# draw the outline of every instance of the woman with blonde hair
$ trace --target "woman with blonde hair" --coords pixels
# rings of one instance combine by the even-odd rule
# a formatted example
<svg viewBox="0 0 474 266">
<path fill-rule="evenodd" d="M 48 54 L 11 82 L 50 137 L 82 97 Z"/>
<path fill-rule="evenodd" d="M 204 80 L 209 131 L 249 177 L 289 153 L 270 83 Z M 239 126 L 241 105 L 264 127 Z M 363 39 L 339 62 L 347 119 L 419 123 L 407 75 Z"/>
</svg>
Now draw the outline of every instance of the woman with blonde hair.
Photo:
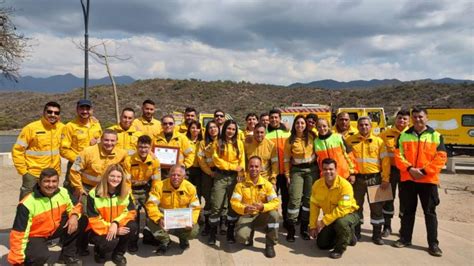
<svg viewBox="0 0 474 266">
<path fill-rule="evenodd" d="M 127 184 L 123 168 L 117 164 L 113 164 L 108 167 L 104 173 L 100 182 L 95 188 L 90 191 L 87 200 L 87 214 L 89 218 L 89 225 L 92 230 L 91 239 L 94 244 L 94 258 L 96 263 L 105 263 L 107 253 L 112 251 L 112 261 L 117 265 L 126 265 L 127 261 L 124 255 L 127 249 L 130 237 L 135 234 L 137 227 L 135 220 L 136 213 L 134 204 L 131 198 L 130 186 Z"/>
</svg>

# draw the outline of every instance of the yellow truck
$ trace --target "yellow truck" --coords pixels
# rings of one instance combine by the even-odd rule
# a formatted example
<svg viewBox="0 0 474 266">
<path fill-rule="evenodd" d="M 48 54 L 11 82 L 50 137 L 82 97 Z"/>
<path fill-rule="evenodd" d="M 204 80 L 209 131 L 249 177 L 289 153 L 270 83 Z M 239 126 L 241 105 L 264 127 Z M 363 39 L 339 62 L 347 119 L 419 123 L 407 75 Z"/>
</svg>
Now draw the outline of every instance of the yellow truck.
<svg viewBox="0 0 474 266">
<path fill-rule="evenodd" d="M 285 107 L 281 107 L 275 108 L 281 111 L 281 121 L 284 125 L 289 127 L 291 130 L 295 117 L 300 114 L 305 116 L 311 113 L 315 114 L 320 118 L 325 118 L 331 123 L 332 114 L 331 111 L 331 107 L 326 105 L 316 104 L 305 104 L 295 103 L 291 106 Z"/>
<path fill-rule="evenodd" d="M 342 112 L 346 112 L 349 114 L 351 122 L 351 126 L 357 128 L 357 121 L 359 117 L 366 116 L 370 117 L 372 121 L 372 130 L 373 134 L 378 135 L 383 131 L 384 131 L 387 126 L 387 121 L 385 113 L 384 108 L 380 107 L 351 107 L 349 108 L 338 108 L 336 115 Z"/>
<path fill-rule="evenodd" d="M 443 135 L 445 145 L 449 156 L 465 154 L 467 155 L 474 156 L 474 109 L 462 109 L 440 108 L 427 108 L 428 116 L 428 125 L 438 131 Z"/>
</svg>

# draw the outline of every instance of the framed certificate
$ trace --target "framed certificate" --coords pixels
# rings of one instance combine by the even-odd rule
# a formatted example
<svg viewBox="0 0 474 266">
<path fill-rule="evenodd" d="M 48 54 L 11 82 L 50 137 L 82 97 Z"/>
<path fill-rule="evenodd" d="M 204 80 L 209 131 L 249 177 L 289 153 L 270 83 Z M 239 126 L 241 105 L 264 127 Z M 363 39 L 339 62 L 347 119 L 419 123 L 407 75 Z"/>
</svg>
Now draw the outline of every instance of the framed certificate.
<svg viewBox="0 0 474 266">
<path fill-rule="evenodd" d="M 369 203 L 383 202 L 384 201 L 393 200 L 393 197 L 391 185 L 389 182 L 389 186 L 384 190 L 381 189 L 379 185 L 368 186 L 367 189 L 369 201 Z"/>
<path fill-rule="evenodd" d="M 188 227 L 192 227 L 192 209 L 190 208 L 181 208 L 179 209 L 165 209 L 164 212 L 164 229 L 167 230 L 172 229 L 176 229 Z"/>
<path fill-rule="evenodd" d="M 155 146 L 154 154 L 158 159 L 160 162 L 160 166 L 163 168 L 168 168 L 178 163 L 179 157 L 179 148 L 166 146 Z"/>
</svg>

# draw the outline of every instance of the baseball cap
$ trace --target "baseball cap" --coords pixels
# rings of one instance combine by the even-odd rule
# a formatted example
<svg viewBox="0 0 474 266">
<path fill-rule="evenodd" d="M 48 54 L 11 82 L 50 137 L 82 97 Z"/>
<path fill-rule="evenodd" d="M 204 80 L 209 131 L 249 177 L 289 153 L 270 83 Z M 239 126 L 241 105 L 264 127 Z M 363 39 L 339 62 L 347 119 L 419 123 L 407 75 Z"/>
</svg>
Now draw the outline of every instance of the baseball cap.
<svg viewBox="0 0 474 266">
<path fill-rule="evenodd" d="M 77 102 L 77 106 L 87 106 L 92 107 L 92 102 L 90 100 L 84 99 L 82 99 Z"/>
</svg>

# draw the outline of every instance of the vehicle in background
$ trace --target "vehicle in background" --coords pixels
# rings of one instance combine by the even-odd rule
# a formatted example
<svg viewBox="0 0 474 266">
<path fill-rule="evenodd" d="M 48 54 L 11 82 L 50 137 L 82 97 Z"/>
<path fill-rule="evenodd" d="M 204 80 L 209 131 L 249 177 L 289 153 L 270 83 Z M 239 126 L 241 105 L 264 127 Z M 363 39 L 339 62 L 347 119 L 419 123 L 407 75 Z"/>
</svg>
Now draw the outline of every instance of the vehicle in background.
<svg viewBox="0 0 474 266">
<path fill-rule="evenodd" d="M 275 108 L 281 111 L 281 122 L 290 129 L 291 129 L 295 117 L 300 114 L 305 116 L 311 113 L 315 114 L 320 118 L 325 118 L 331 123 L 332 114 L 331 113 L 331 107 L 326 105 L 316 104 L 309 104 L 293 103 L 292 106 L 284 107 Z"/>
<path fill-rule="evenodd" d="M 372 121 L 372 130 L 373 134 L 378 135 L 387 128 L 387 121 L 385 113 L 384 108 L 380 107 L 351 107 L 347 108 L 345 107 L 343 108 L 338 108 L 336 114 L 336 115 L 342 112 L 346 112 L 349 114 L 351 122 L 351 126 L 357 128 L 357 121 L 359 117 L 366 116 L 370 117 Z"/>
</svg>

